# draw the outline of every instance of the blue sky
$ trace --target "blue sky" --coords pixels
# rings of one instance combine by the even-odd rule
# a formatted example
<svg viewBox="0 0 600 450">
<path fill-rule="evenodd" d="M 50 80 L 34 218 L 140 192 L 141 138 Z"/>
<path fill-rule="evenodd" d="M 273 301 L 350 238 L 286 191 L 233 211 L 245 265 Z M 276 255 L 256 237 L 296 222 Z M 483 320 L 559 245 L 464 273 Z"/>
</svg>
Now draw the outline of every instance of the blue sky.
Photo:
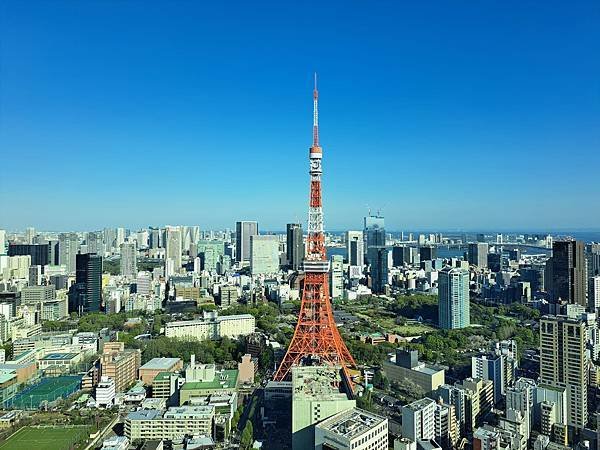
<svg viewBox="0 0 600 450">
<path fill-rule="evenodd" d="M 262 229 L 283 229 L 286 222 L 306 219 L 308 191 L 307 151 L 311 138 L 311 82 L 313 70 L 319 71 L 321 139 L 325 154 L 324 175 L 325 226 L 329 229 L 359 228 L 367 207 L 383 209 L 388 229 L 531 229 L 600 228 L 600 2 L 524 1 L 454 2 L 288 2 L 4 1 L 0 5 L 0 228 L 89 229 L 121 225 L 133 228 L 153 224 L 198 224 L 203 228 L 233 227 L 236 219 L 257 219 Z"/>
</svg>

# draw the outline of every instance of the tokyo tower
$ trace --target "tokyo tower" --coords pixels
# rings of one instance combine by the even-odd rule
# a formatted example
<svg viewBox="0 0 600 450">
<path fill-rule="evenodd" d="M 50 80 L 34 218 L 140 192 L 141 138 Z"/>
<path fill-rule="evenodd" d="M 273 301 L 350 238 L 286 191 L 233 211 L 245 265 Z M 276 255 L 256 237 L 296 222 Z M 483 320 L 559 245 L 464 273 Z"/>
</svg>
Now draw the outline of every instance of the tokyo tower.
<svg viewBox="0 0 600 450">
<path fill-rule="evenodd" d="M 277 382 L 288 378 L 292 366 L 316 364 L 340 365 L 348 376 L 348 368 L 356 366 L 355 362 L 342 339 L 334 320 L 329 291 L 329 262 L 326 255 L 323 221 L 321 181 L 322 169 L 322 149 L 319 143 L 317 78 L 315 73 L 315 81 L 313 93 L 314 112 L 313 117 L 313 143 L 309 150 L 310 184 L 307 247 L 303 266 L 305 274 L 301 306 L 295 331 L 287 351 L 274 377 Z"/>
</svg>

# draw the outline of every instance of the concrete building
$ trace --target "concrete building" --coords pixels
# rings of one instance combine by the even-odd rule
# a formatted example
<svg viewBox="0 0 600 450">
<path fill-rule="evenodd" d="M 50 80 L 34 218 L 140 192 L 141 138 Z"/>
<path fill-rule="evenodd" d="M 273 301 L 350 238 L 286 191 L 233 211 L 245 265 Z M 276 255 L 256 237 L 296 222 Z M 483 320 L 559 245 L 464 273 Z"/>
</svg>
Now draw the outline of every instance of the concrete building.
<svg viewBox="0 0 600 450">
<path fill-rule="evenodd" d="M 315 450 L 325 450 L 329 449 L 344 450 L 388 450 L 388 419 L 378 415 L 357 408 L 353 408 L 334 415 L 322 421 L 315 426 Z"/>
<path fill-rule="evenodd" d="M 136 278 L 137 274 L 137 247 L 135 242 L 128 242 L 121 244 L 120 249 L 121 258 L 120 263 L 120 274 L 125 277 L 132 279 Z"/>
<path fill-rule="evenodd" d="M 588 374 L 588 358 L 586 350 L 586 327 L 585 322 L 575 319 L 571 319 L 565 316 L 543 316 L 540 321 L 540 384 L 567 389 L 567 425 L 580 429 L 584 428 L 588 419 L 588 398 L 587 394 Z"/>
<path fill-rule="evenodd" d="M 166 275 L 172 275 L 181 271 L 182 265 L 182 241 L 181 230 L 179 227 L 167 226 L 165 230 L 166 242 L 165 260 L 172 260 L 172 265 L 173 273 L 169 273 Z"/>
<path fill-rule="evenodd" d="M 247 314 L 226 316 L 220 316 L 215 312 L 205 312 L 203 319 L 197 320 L 170 322 L 165 325 L 165 334 L 167 337 L 188 338 L 203 340 L 209 339 L 214 340 L 224 337 L 235 338 L 248 335 L 254 332 L 255 328 L 255 318 L 251 315 Z"/>
<path fill-rule="evenodd" d="M 138 370 L 141 364 L 141 352 L 137 349 L 125 350 L 123 342 L 110 342 L 104 344 L 103 352 L 100 359 L 101 367 L 101 375 L 113 379 L 115 383 L 116 392 L 124 392 L 130 386 L 136 382 L 137 378 Z"/>
<path fill-rule="evenodd" d="M 341 367 L 318 366 L 292 367 L 292 450 L 301 450 L 315 448 L 315 425 L 323 420 L 341 412 L 355 408 L 357 402 L 344 391 L 340 373 Z"/>
<path fill-rule="evenodd" d="M 250 354 L 243 355 L 240 363 L 238 363 L 239 381 L 240 384 L 249 383 L 253 383 L 255 375 L 255 361 Z"/>
<path fill-rule="evenodd" d="M 180 393 L 180 405 L 193 401 L 194 398 L 206 396 L 217 393 L 234 393 L 238 386 L 238 378 L 239 374 L 237 370 L 217 369 L 214 364 L 197 364 L 193 354 L 190 363 L 186 368 L 185 373 L 185 383 L 181 386 Z"/>
<path fill-rule="evenodd" d="M 552 301 L 555 303 L 562 301 L 572 304 L 576 304 L 587 307 L 586 297 L 587 291 L 586 279 L 587 273 L 586 269 L 585 248 L 583 242 L 574 240 L 553 241 L 552 256 L 546 264 L 548 271 L 545 281 L 547 290 L 550 292 Z"/>
<path fill-rule="evenodd" d="M 414 441 L 435 439 L 435 420 L 436 402 L 429 398 L 423 398 L 402 407 L 402 436 Z"/>
<path fill-rule="evenodd" d="M 341 298 L 343 294 L 344 284 L 343 256 L 339 255 L 333 255 L 331 258 L 331 265 L 329 277 L 330 277 L 330 295 L 332 299 Z"/>
<path fill-rule="evenodd" d="M 383 364 L 383 369 L 390 382 L 409 380 L 414 383 L 422 389 L 425 395 L 432 392 L 445 383 L 445 371 L 443 368 L 428 364 L 418 361 L 418 352 L 415 350 L 408 350 L 398 349 L 395 354 L 389 357 Z"/>
<path fill-rule="evenodd" d="M 461 268 L 455 268 L 447 267 L 439 271 L 438 282 L 439 314 L 439 326 L 444 329 L 449 329 L 464 328 L 470 326 L 469 282 L 469 271 Z"/>
<path fill-rule="evenodd" d="M 65 266 L 68 273 L 75 273 L 76 269 L 76 256 L 79 249 L 79 238 L 76 233 L 60 233 L 58 237 L 58 264 Z"/>
<path fill-rule="evenodd" d="M 470 265 L 476 266 L 480 268 L 486 268 L 488 264 L 488 259 L 489 247 L 488 243 L 482 242 L 477 242 L 475 243 L 469 243 L 468 248 L 468 261 Z"/>
<path fill-rule="evenodd" d="M 357 266 L 363 268 L 365 259 L 364 240 L 364 236 L 362 231 L 346 231 L 346 241 L 348 260 L 348 264 L 351 266 Z"/>
<path fill-rule="evenodd" d="M 257 275 L 276 274 L 279 270 L 279 244 L 277 236 L 271 235 L 250 235 L 250 268 L 252 275 Z"/>
<path fill-rule="evenodd" d="M 596 275 L 589 278 L 588 281 L 588 309 L 593 312 L 597 312 L 600 307 L 600 275 Z"/>
<path fill-rule="evenodd" d="M 505 367 L 506 362 L 506 358 L 501 355 L 491 353 L 489 354 L 481 355 L 472 357 L 471 371 L 473 378 L 479 378 L 492 381 L 494 389 L 494 403 L 498 404 L 502 399 L 507 387 Z"/>
<path fill-rule="evenodd" d="M 183 361 L 179 358 L 173 358 L 164 357 L 160 358 L 153 358 L 139 368 L 139 378 L 145 385 L 151 385 L 155 377 L 162 372 L 176 372 L 181 371 L 183 367 Z"/>
<path fill-rule="evenodd" d="M 301 224 L 295 223 L 291 223 L 286 225 L 286 254 L 288 265 L 292 270 L 301 270 L 305 253 L 305 248 L 303 238 L 303 232 Z"/>
<path fill-rule="evenodd" d="M 251 262 L 250 261 L 251 236 L 258 235 L 258 223 L 254 221 L 241 221 L 236 223 L 236 261 L 242 263 L 242 264 Z"/>
<path fill-rule="evenodd" d="M 232 285 L 228 285 L 224 286 L 219 286 L 219 305 L 222 308 L 226 308 L 237 303 L 239 298 L 239 293 L 237 287 Z"/>
<path fill-rule="evenodd" d="M 213 433 L 215 410 L 214 406 L 181 406 L 169 408 L 166 412 L 155 410 L 139 410 L 128 414 L 125 419 L 125 436 L 132 441 L 137 440 L 159 440 L 166 439 L 173 440 L 186 434 L 191 435 L 201 435 L 214 437 Z"/>
<path fill-rule="evenodd" d="M 116 386 L 114 380 L 106 376 L 102 376 L 100 382 L 96 388 L 96 404 L 98 407 L 111 408 L 114 404 L 116 393 Z"/>
</svg>

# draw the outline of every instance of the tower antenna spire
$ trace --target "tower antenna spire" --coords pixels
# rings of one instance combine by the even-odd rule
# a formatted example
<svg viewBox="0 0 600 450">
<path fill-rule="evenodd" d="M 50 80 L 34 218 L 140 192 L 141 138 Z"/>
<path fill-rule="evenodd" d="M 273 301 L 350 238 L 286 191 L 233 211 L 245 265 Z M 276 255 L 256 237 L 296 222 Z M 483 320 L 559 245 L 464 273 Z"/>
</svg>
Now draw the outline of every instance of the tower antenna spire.
<svg viewBox="0 0 600 450">
<path fill-rule="evenodd" d="M 314 75 L 314 79 L 313 102 L 313 147 L 319 147 L 319 137 L 318 114 L 318 99 L 317 78 L 317 74 L 315 71 Z"/>
</svg>

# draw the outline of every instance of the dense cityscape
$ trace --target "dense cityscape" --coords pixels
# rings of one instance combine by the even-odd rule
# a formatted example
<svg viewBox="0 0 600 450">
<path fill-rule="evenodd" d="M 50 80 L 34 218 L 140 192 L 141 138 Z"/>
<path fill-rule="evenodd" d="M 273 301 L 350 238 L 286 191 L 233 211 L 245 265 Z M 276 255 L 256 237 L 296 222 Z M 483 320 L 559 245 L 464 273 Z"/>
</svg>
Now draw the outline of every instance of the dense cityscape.
<svg viewBox="0 0 600 450">
<path fill-rule="evenodd" d="M 600 4 L 596 2 L 489 2 L 464 5 L 453 2 L 246 2 L 0 1 L 0 427 L 1 450 L 600 450 L 600 196 L 598 146 L 600 142 Z"/>
</svg>

